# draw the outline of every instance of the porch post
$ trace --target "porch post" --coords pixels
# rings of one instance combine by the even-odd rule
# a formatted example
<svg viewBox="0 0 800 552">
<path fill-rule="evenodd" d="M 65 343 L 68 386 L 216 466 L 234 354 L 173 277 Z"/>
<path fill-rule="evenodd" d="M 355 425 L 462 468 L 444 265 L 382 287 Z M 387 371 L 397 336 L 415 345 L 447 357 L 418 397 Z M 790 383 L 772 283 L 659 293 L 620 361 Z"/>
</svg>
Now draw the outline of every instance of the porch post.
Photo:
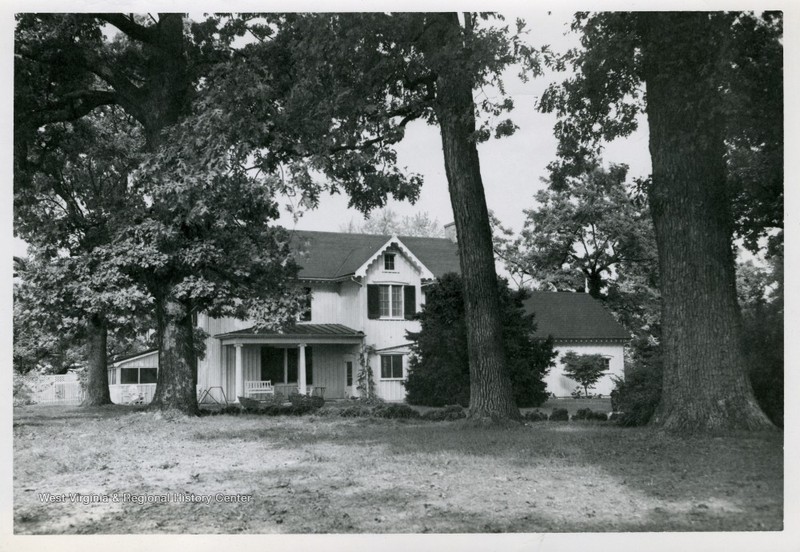
<svg viewBox="0 0 800 552">
<path fill-rule="evenodd" d="M 283 351 L 284 351 L 283 358 L 283 366 L 284 372 L 283 382 L 284 384 L 288 384 L 288 348 L 284 348 Z"/>
<path fill-rule="evenodd" d="M 301 395 L 306 395 L 306 377 L 305 366 L 306 368 L 305 350 L 306 344 L 299 344 L 298 365 L 298 390 Z"/>
<path fill-rule="evenodd" d="M 243 346 L 240 342 L 235 345 L 235 382 L 236 402 L 239 401 L 238 397 L 244 397 L 244 392 L 243 367 L 242 348 Z"/>
</svg>

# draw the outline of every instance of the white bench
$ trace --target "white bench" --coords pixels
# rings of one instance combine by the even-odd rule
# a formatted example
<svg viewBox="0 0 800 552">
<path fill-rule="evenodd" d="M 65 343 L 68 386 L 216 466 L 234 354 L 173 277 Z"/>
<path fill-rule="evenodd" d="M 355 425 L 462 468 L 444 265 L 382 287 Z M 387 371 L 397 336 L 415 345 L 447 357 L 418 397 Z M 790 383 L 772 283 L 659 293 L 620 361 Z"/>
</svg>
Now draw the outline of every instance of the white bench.
<svg viewBox="0 0 800 552">
<path fill-rule="evenodd" d="M 268 396 L 274 395 L 275 391 L 271 381 L 245 381 L 245 388 L 244 390 L 246 398 L 261 399 L 265 398 Z"/>
</svg>

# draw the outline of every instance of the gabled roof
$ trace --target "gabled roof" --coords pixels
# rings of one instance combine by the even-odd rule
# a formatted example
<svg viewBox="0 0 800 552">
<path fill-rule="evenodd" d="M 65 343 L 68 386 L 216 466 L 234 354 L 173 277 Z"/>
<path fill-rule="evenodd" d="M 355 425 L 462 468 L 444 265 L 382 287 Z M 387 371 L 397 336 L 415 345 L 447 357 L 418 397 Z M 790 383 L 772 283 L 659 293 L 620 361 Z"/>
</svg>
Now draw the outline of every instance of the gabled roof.
<svg viewBox="0 0 800 552">
<path fill-rule="evenodd" d="M 631 334 L 619 324 L 599 301 L 591 297 L 588 293 L 568 292 L 532 292 L 530 297 L 524 301 L 526 311 L 534 314 L 537 327 L 534 337 L 541 338 L 551 336 L 557 341 L 630 340 Z"/>
<path fill-rule="evenodd" d="M 302 279 L 339 279 L 351 276 L 389 242 L 393 236 L 349 233 L 305 231 L 295 229 L 292 233 L 292 245 L 294 250 L 303 254 L 297 254 L 296 261 L 300 267 L 299 276 Z M 461 272 L 456 244 L 445 238 L 433 238 L 398 236 L 401 243 L 437 278 L 448 272 Z"/>
</svg>

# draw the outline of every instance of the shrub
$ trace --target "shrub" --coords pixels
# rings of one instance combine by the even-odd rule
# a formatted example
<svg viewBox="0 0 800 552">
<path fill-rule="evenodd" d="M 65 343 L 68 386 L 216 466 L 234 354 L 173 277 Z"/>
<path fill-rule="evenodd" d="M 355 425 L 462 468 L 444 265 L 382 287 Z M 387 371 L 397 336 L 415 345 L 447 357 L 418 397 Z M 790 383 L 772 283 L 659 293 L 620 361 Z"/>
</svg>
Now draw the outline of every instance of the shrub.
<svg viewBox="0 0 800 552">
<path fill-rule="evenodd" d="M 382 406 L 374 408 L 372 414 L 377 417 L 393 419 L 406 419 L 419 418 L 420 414 L 416 410 L 405 404 L 389 404 L 391 405 Z"/>
<path fill-rule="evenodd" d="M 201 409 L 201 415 L 239 415 L 247 411 L 246 409 L 232 404 L 230 404 L 217 409 Z"/>
<path fill-rule="evenodd" d="M 323 417 L 336 417 L 340 416 L 342 408 L 334 406 L 323 406 L 316 411 L 315 415 Z"/>
<path fill-rule="evenodd" d="M 588 408 L 584 408 L 576 411 L 576 413 L 572 416 L 572 420 L 587 420 L 608 421 L 608 416 L 604 413 L 599 411 L 595 412 Z"/>
<path fill-rule="evenodd" d="M 546 421 L 548 420 L 548 415 L 538 410 L 528 412 L 522 417 L 527 421 L 535 422 Z"/>
<path fill-rule="evenodd" d="M 313 409 L 321 408 L 324 404 L 324 398 L 319 396 L 302 395 L 298 393 L 293 393 L 288 396 L 292 406 Z"/>
<path fill-rule="evenodd" d="M 419 315 L 422 331 L 406 333 L 412 345 L 408 379 L 405 383 L 408 403 L 412 404 L 438 407 L 453 404 L 468 406 L 470 398 L 470 383 L 466 325 L 461 278 L 455 274 L 446 274 L 426 291 L 426 303 Z M 539 406 L 548 398 L 543 379 L 554 357 L 551 340 L 538 341 L 531 338 L 536 326 L 532 316 L 526 314 L 522 303 L 526 292 L 511 290 L 506 281 L 498 280 L 501 301 L 504 349 L 515 402 L 520 407 Z"/>
<path fill-rule="evenodd" d="M 553 408 L 549 418 L 550 421 L 568 421 L 569 417 L 568 410 L 564 408 Z"/>
<path fill-rule="evenodd" d="M 615 379 L 616 387 L 612 394 L 612 409 L 622 413 L 618 421 L 622 426 L 638 426 L 647 424 L 651 418 L 660 400 L 662 383 L 660 363 L 654 363 L 649 366 L 631 367 L 627 372 L 625 380 Z"/>
<path fill-rule="evenodd" d="M 372 415 L 372 408 L 360 404 L 357 404 L 340 409 L 339 416 L 348 418 L 353 417 L 367 417 Z"/>
<path fill-rule="evenodd" d="M 449 405 L 440 410 L 432 410 L 425 413 L 420 417 L 423 419 L 433 421 L 451 421 L 466 418 L 466 411 L 459 405 Z"/>
</svg>

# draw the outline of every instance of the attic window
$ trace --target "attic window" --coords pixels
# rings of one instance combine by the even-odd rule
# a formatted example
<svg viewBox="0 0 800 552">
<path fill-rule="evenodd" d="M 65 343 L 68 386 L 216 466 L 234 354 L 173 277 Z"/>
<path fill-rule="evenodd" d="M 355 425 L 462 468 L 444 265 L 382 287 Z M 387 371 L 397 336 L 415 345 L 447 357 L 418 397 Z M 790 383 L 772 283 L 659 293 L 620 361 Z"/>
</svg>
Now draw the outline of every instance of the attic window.
<svg viewBox="0 0 800 552">
<path fill-rule="evenodd" d="M 385 253 L 384 256 L 384 270 L 389 271 L 395 271 L 395 253 Z"/>
</svg>

